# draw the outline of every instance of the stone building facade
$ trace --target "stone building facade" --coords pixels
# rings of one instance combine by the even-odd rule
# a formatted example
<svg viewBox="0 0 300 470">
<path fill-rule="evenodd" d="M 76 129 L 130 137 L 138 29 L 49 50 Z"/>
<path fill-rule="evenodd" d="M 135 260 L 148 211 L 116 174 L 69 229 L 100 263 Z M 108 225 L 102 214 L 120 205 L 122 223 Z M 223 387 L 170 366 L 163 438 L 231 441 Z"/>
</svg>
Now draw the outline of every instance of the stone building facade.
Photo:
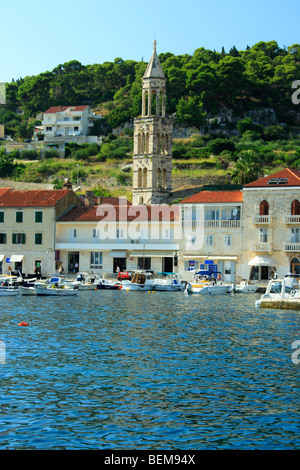
<svg viewBox="0 0 300 470">
<path fill-rule="evenodd" d="M 242 258 L 241 273 L 242 277 L 254 280 L 269 280 L 273 272 L 277 272 L 280 277 L 290 272 L 300 275 L 300 171 L 291 169 L 285 169 L 274 174 L 266 176 L 246 185 L 243 189 L 243 231 L 241 257 Z"/>
</svg>

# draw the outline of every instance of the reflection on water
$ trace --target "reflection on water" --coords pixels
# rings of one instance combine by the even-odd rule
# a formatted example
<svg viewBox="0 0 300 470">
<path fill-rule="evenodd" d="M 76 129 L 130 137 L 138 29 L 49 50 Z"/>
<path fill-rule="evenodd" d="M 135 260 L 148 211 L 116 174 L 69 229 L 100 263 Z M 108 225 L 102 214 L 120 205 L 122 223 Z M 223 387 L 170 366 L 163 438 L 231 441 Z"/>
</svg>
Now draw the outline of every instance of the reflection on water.
<svg viewBox="0 0 300 470">
<path fill-rule="evenodd" d="M 296 449 L 300 447 L 299 427 L 299 378 L 300 366 L 292 363 L 292 343 L 299 338 L 300 312 L 255 309 L 256 294 L 207 297 L 198 295 L 187 296 L 182 293 L 148 292 L 93 291 L 78 293 L 76 299 L 22 297 L 14 298 L 13 309 L 11 299 L 2 298 L 2 306 L 0 339 L 5 346 L 5 363 L 1 362 L 0 449 L 278 449 Z M 19 327 L 20 320 L 29 323 L 29 327 Z"/>
</svg>

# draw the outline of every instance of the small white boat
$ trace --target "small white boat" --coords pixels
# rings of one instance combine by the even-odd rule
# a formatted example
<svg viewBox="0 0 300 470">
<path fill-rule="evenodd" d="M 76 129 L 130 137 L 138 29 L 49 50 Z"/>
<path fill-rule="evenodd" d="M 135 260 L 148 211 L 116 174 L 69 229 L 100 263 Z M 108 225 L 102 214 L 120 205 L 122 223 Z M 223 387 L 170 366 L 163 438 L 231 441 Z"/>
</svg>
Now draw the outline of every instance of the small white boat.
<svg viewBox="0 0 300 470">
<path fill-rule="evenodd" d="M 253 293 L 257 291 L 258 290 L 258 286 L 254 285 L 248 283 L 248 281 L 243 279 L 239 284 L 233 284 L 232 287 L 232 291 L 236 293 Z"/>
<path fill-rule="evenodd" d="M 172 273 L 164 275 L 163 273 L 159 273 L 154 276 L 155 278 L 155 290 L 160 291 L 181 291 L 185 289 L 185 283 L 182 279 L 181 275 L 180 275 L 176 273 Z"/>
<path fill-rule="evenodd" d="M 187 283 L 185 289 L 185 293 L 190 294 L 214 295 L 226 294 L 232 291 L 232 285 L 224 284 L 215 280 L 210 279 L 206 277 L 200 277 L 196 276 L 194 283 Z"/>
<path fill-rule="evenodd" d="M 151 290 L 154 291 L 156 286 L 155 279 L 152 273 L 140 271 L 138 271 L 133 274 L 132 280 L 126 280 L 122 281 L 122 290 L 137 291 L 147 291 Z"/>
<path fill-rule="evenodd" d="M 103 273 L 99 280 L 98 282 L 97 280 L 97 289 L 104 290 L 121 290 L 122 288 L 122 283 L 118 278 L 118 277 L 117 273 Z"/>
<path fill-rule="evenodd" d="M 19 288 L 12 286 L 0 286 L 0 297 L 3 296 L 14 296 L 18 294 L 19 294 Z"/>
<path fill-rule="evenodd" d="M 265 294 L 262 295 L 260 299 L 255 302 L 255 307 L 272 308 L 289 309 L 300 310 L 300 301 L 299 282 L 292 276 L 288 275 L 281 279 L 273 279 L 269 281 Z"/>
<path fill-rule="evenodd" d="M 42 295 L 61 296 L 65 296 L 76 295 L 78 290 L 77 286 L 73 286 L 57 285 L 53 284 L 46 287 L 37 285 L 35 286 L 35 290 L 37 295 Z"/>
<path fill-rule="evenodd" d="M 80 282 L 76 280 L 69 280 L 64 277 L 65 276 L 58 275 L 54 275 L 49 278 L 50 279 L 44 280 L 39 280 L 34 283 L 34 287 L 41 287 L 46 288 L 49 286 L 57 285 L 60 286 L 70 287 L 74 288 L 76 286 L 78 287 L 80 284 Z"/>
<path fill-rule="evenodd" d="M 36 291 L 34 287 L 35 286 L 27 286 L 21 285 L 19 288 L 20 294 L 23 295 L 36 295 Z"/>
<path fill-rule="evenodd" d="M 100 281 L 100 277 L 96 274 L 80 273 L 78 273 L 76 279 L 79 283 L 78 288 L 81 290 L 93 290 L 97 289 L 97 286 Z"/>
</svg>

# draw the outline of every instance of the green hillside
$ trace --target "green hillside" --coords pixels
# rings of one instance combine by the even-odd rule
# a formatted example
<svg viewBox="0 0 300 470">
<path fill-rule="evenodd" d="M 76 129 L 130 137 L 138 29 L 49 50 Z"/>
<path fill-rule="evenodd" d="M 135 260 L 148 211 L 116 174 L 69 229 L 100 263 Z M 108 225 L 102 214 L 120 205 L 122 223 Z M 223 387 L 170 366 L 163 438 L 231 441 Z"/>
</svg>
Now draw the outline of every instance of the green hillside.
<svg viewBox="0 0 300 470">
<path fill-rule="evenodd" d="M 174 120 L 173 159 L 173 177 L 178 180 L 211 177 L 243 183 L 265 171 L 284 166 L 300 167 L 299 143 L 300 123 L 300 108 L 292 97 L 295 92 L 293 85 L 300 76 L 300 44 L 280 48 L 276 41 L 258 43 L 239 52 L 234 46 L 230 50 L 218 52 L 200 48 L 191 55 L 187 54 L 178 56 L 168 52 L 158 55 L 167 80 L 167 112 Z M 0 124 L 5 124 L 5 132 L 18 142 L 32 137 L 34 126 L 39 124 L 39 115 L 51 106 L 89 104 L 95 113 L 103 115 L 102 119 L 97 120 L 91 134 L 104 136 L 102 146 L 88 145 L 70 148 L 64 160 L 57 161 L 56 155 L 48 152 L 41 162 L 38 152 L 6 153 L 4 147 L 0 147 L 0 177 L 8 177 L 16 181 L 53 182 L 59 186 L 63 177 L 68 176 L 76 183 L 79 176 L 80 183 L 99 184 L 109 180 L 106 190 L 115 185 L 129 187 L 131 183 L 131 169 L 123 166 L 131 162 L 132 154 L 132 120 L 141 113 L 142 79 L 147 63 L 117 58 L 112 62 L 84 66 L 75 60 L 59 65 L 54 69 L 35 76 L 14 79 L 6 85 L 6 104 L 0 106 Z M 117 137 L 111 134 L 121 130 Z"/>
</svg>

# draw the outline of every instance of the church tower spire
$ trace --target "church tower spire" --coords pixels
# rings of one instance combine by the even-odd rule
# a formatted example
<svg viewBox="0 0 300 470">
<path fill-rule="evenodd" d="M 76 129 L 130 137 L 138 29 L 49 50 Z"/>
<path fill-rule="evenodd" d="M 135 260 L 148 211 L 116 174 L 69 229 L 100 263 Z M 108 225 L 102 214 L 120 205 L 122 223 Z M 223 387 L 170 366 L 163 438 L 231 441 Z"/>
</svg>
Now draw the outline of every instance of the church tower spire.
<svg viewBox="0 0 300 470">
<path fill-rule="evenodd" d="M 172 136 L 173 128 L 171 119 L 166 118 L 166 79 L 157 54 L 156 45 L 156 40 L 154 44 L 153 52 L 143 77 L 142 90 L 142 115 L 134 121 L 134 141 L 133 164 L 133 195 L 132 200 L 133 204 L 155 204 L 167 202 L 171 190 L 172 168 Z"/>
</svg>

